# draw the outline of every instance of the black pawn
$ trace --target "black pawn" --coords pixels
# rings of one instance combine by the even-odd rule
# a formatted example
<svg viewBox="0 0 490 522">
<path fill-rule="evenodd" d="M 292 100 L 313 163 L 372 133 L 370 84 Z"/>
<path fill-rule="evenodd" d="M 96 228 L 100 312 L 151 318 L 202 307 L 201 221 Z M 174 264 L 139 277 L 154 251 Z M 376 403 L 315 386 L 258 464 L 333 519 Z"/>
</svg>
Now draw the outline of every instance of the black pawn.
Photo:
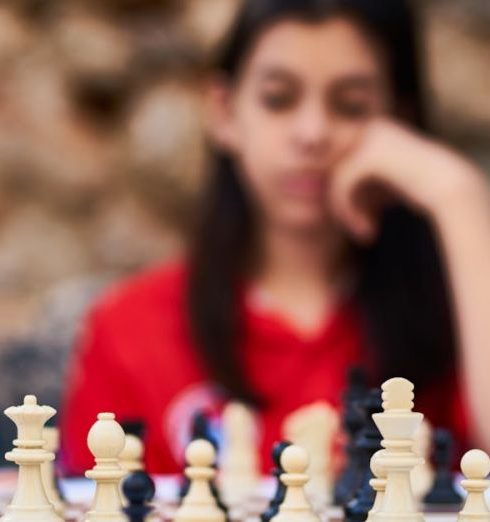
<svg viewBox="0 0 490 522">
<path fill-rule="evenodd" d="M 153 481 L 149 475 L 143 471 L 136 471 L 127 476 L 124 480 L 122 486 L 123 493 L 128 502 L 127 506 L 123 507 L 123 512 L 127 515 L 129 522 L 144 522 L 145 518 L 150 514 L 153 508 L 149 505 L 155 494 L 155 486 Z"/>
<path fill-rule="evenodd" d="M 229 520 L 228 517 L 228 508 L 225 504 L 222 499 L 219 491 L 214 480 L 210 480 L 210 487 L 211 493 L 214 498 L 219 509 L 225 514 L 227 522 Z"/>
<path fill-rule="evenodd" d="M 433 441 L 433 461 L 436 473 L 433 486 L 430 492 L 424 497 L 424 503 L 428 504 L 443 505 L 458 505 L 462 503 L 462 498 L 459 493 L 455 490 L 451 468 L 453 457 L 453 438 L 450 432 L 444 429 L 437 429 L 434 434 Z"/>
<path fill-rule="evenodd" d="M 271 500 L 267 509 L 260 516 L 262 522 L 269 522 L 279 511 L 280 506 L 284 500 L 286 490 L 286 486 L 280 481 L 280 475 L 284 473 L 284 471 L 281 465 L 280 459 L 283 452 L 287 447 L 291 445 L 291 442 L 284 440 L 274 444 L 271 455 L 274 466 L 271 474 L 276 480 L 276 488 L 275 493 Z"/>
<path fill-rule="evenodd" d="M 372 417 L 373 414 L 382 412 L 382 405 L 381 392 L 378 388 L 370 391 L 367 397 L 360 402 L 365 414 L 365 423 L 358 436 L 356 444 L 359 450 L 359 458 L 360 470 L 362 475 L 361 484 L 353 499 L 344 506 L 345 522 L 364 522 L 373 506 L 376 494 L 369 483 L 373 476 L 370 467 L 370 462 L 372 457 L 377 451 L 381 449 L 381 443 L 382 437 Z"/>
<path fill-rule="evenodd" d="M 217 451 L 218 447 L 218 444 L 214 435 L 212 429 L 208 414 L 205 410 L 198 410 L 194 415 L 192 419 L 191 428 L 191 440 L 202 439 L 209 441 Z"/>
<path fill-rule="evenodd" d="M 140 439 L 144 439 L 145 433 L 145 424 L 142 420 L 138 419 L 132 419 L 121 422 L 121 425 L 125 434 L 130 434 L 135 436 Z"/>
<path fill-rule="evenodd" d="M 359 401 L 363 399 L 368 394 L 367 379 L 366 374 L 362 368 L 356 367 L 350 370 L 348 376 L 348 386 L 343 398 L 343 410 L 342 427 L 347 437 L 347 441 L 345 449 L 346 459 L 346 465 L 335 486 L 334 495 L 334 505 L 344 506 L 354 495 L 361 483 L 362 477 L 360 470 L 360 451 L 356 444 L 356 439 L 364 423 L 362 409 L 359 405 Z"/>
</svg>

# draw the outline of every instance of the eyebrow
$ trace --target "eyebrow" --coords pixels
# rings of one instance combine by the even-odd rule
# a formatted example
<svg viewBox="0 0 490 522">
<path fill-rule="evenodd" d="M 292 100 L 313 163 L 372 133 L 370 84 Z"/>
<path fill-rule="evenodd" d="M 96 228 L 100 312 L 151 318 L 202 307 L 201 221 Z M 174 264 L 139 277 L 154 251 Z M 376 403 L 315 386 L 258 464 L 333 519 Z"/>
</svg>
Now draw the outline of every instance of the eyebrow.
<svg viewBox="0 0 490 522">
<path fill-rule="evenodd" d="M 365 74 L 352 74 L 343 76 L 336 80 L 333 84 L 332 90 L 336 90 L 356 88 L 365 89 L 370 90 L 379 87 L 379 79 L 373 75 Z"/>
<path fill-rule="evenodd" d="M 379 79 L 372 74 L 360 73 L 353 73 L 351 74 L 346 74 L 341 76 L 333 82 L 332 89 L 337 92 L 344 89 L 349 89 L 356 88 L 370 90 L 379 87 Z M 259 75 L 260 79 L 264 80 L 287 81 L 297 83 L 301 82 L 300 81 L 299 77 L 287 69 L 279 66 L 265 66 L 259 70 Z"/>
<path fill-rule="evenodd" d="M 284 68 L 277 66 L 267 66 L 259 69 L 259 77 L 264 80 L 275 80 L 290 81 L 299 82 L 298 78 L 295 74 Z"/>
</svg>

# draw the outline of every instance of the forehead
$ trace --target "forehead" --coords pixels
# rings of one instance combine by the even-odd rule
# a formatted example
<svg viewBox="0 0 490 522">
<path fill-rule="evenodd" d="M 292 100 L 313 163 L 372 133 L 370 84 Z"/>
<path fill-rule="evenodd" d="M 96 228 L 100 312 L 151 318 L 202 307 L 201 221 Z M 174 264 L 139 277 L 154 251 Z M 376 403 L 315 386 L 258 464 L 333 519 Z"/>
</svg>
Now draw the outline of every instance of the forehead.
<svg viewBox="0 0 490 522">
<path fill-rule="evenodd" d="M 317 24 L 293 21 L 283 21 L 276 24 L 262 34 L 257 41 L 249 57 L 247 67 L 251 70 L 259 70 L 271 67 L 283 68 L 301 77 L 321 81 L 328 80 L 330 77 L 355 73 L 376 74 L 381 72 L 381 61 L 372 42 L 354 23 L 344 18 L 337 17 Z"/>
</svg>

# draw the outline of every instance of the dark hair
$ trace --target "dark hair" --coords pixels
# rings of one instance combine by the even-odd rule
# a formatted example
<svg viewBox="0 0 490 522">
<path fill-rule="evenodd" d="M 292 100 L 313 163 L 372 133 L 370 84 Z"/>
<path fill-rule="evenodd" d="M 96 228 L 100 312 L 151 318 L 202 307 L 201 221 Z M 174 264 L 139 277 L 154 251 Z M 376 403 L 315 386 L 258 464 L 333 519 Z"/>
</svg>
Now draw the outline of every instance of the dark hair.
<svg viewBox="0 0 490 522">
<path fill-rule="evenodd" d="M 436 366 L 440 371 L 452 368 L 455 350 L 455 336 L 446 279 L 432 230 L 426 220 L 402 205 L 387 210 L 383 216 L 379 237 L 371 247 L 355 247 L 359 270 L 356 300 L 362 312 L 366 348 L 376 367 L 376 382 L 395 375 L 402 375 L 414 381 L 417 386 L 425 386 Z M 222 152 L 214 150 L 214 162 L 207 189 L 203 195 L 203 206 L 191 251 L 188 299 L 191 328 L 198 348 L 213 378 L 224 387 L 231 396 L 252 403 L 261 401 L 247 381 L 240 358 L 241 321 L 238 294 L 253 242 L 254 229 L 249 204 L 236 175 L 233 160 Z M 405 0 L 245 0 L 220 53 L 217 69 L 231 81 L 236 78 L 247 54 L 260 33 L 279 20 L 292 19 L 315 23 L 337 14 L 349 16 L 367 29 L 388 54 L 388 66 L 398 114 L 420 129 L 426 129 L 425 112 L 423 108 L 414 16 Z"/>
</svg>

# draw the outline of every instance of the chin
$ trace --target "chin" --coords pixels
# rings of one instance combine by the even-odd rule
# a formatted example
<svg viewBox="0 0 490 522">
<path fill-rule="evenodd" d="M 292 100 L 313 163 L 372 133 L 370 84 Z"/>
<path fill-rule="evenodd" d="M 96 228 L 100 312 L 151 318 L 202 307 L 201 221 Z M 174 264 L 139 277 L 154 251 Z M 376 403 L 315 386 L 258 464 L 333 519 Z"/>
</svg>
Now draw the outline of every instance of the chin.
<svg viewBox="0 0 490 522">
<path fill-rule="evenodd" d="M 310 208 L 308 209 L 290 209 L 287 214 L 283 216 L 282 221 L 286 226 L 292 230 L 308 232 L 315 231 L 324 228 L 328 220 L 327 216 L 324 209 L 320 210 L 315 210 Z"/>
</svg>

